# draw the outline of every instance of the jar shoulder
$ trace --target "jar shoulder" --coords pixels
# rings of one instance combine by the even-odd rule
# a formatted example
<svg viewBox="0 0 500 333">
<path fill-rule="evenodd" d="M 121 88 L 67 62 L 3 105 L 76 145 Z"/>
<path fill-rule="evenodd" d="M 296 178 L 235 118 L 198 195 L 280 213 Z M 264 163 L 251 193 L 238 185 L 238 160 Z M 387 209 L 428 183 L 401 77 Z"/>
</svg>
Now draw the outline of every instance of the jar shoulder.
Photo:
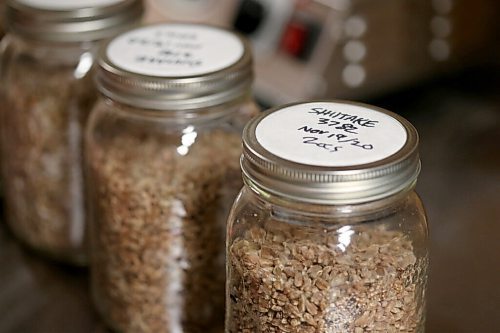
<svg viewBox="0 0 500 333">
<path fill-rule="evenodd" d="M 354 205 L 314 205 L 295 202 L 276 201 L 259 195 L 246 185 L 235 201 L 229 223 L 247 224 L 248 229 L 254 223 L 258 224 L 267 221 L 274 221 L 273 223 L 287 224 L 295 228 L 305 228 L 335 230 L 348 226 L 356 228 L 368 228 L 383 224 L 386 228 L 407 229 L 417 230 L 426 237 L 428 232 L 427 217 L 423 204 L 417 193 L 413 189 L 397 196 L 376 202 Z"/>
<path fill-rule="evenodd" d="M 63 43 L 53 42 L 47 42 L 27 39 L 13 33 L 8 33 L 2 40 L 1 48 L 0 50 L 2 59 L 8 60 L 14 65 L 18 64 L 27 65 L 44 67 L 71 68 L 73 69 L 81 65 L 82 57 L 87 62 L 91 61 L 93 64 L 98 48 L 99 42 L 71 43 L 67 42 Z"/>
<path fill-rule="evenodd" d="M 102 96 L 92 110 L 85 134 L 86 152 L 89 165 L 96 165 L 106 163 L 112 163 L 128 170 L 151 169 L 156 168 L 164 169 L 168 166 L 177 173 L 197 173 L 199 169 L 210 170 L 214 175 L 228 168 L 238 174 L 240 180 L 238 160 L 241 154 L 241 126 L 235 123 L 235 118 L 248 117 L 248 115 L 239 115 L 239 109 L 234 110 L 234 116 L 205 121 L 180 121 L 176 118 L 160 114 L 153 115 L 142 112 L 142 110 L 116 103 Z"/>
<path fill-rule="evenodd" d="M 220 106 L 212 109 L 192 110 L 181 112 L 166 110 L 161 111 L 144 109 L 115 102 L 105 96 L 101 95 L 91 112 L 91 116 L 88 126 L 88 135 L 97 134 L 110 131 L 116 134 L 116 131 L 125 135 L 139 135 L 134 130 L 146 132 L 153 136 L 162 134 L 183 135 L 193 132 L 202 133 L 214 131 L 234 132 L 240 134 L 244 126 L 251 118 L 259 113 L 259 109 L 253 100 L 248 99 L 232 104 Z M 210 117 L 211 111 L 218 116 Z M 196 114 L 197 111 L 202 115 Z"/>
</svg>

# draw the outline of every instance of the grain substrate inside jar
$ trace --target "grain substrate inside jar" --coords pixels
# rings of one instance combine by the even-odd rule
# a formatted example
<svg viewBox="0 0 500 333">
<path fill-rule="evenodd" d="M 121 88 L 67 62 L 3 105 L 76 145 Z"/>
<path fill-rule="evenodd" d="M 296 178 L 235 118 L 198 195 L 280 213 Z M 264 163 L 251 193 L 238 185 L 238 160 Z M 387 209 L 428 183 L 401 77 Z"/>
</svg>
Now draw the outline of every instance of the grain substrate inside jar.
<svg viewBox="0 0 500 333">
<path fill-rule="evenodd" d="M 352 231 L 347 236 L 331 232 L 320 237 L 281 227 L 263 229 L 255 226 L 233 242 L 229 250 L 232 279 L 229 283 L 230 301 L 230 311 L 229 332 L 416 332 L 423 331 L 423 315 L 420 311 L 423 298 L 423 290 L 418 280 L 428 263 L 417 261 L 410 242 L 399 232 L 380 229 L 371 229 Z"/>
<path fill-rule="evenodd" d="M 82 164 L 82 141 L 81 132 L 89 111 L 97 96 L 90 79 L 75 80 L 73 67 L 45 66 L 27 59 L 21 58 L 10 64 L 10 80 L 7 94 L 9 109 L 3 110 L 6 122 L 3 126 L 4 167 L 5 193 L 9 223 L 15 233 L 32 247 L 58 257 L 65 257 L 82 262 L 85 237 Z"/>
<path fill-rule="evenodd" d="M 185 156 L 178 153 L 176 148 L 181 144 L 170 139 L 151 136 L 119 136 L 109 141 L 107 145 L 92 148 L 90 160 L 94 185 L 95 206 L 93 229 L 93 276 L 94 297 L 101 311 L 110 323 L 119 323 L 118 331 L 151 332 L 208 332 L 222 330 L 224 311 L 225 266 L 225 223 L 232 201 L 242 185 L 238 162 L 240 151 L 240 135 L 219 131 L 210 133 L 198 133 L 198 137 Z"/>
</svg>

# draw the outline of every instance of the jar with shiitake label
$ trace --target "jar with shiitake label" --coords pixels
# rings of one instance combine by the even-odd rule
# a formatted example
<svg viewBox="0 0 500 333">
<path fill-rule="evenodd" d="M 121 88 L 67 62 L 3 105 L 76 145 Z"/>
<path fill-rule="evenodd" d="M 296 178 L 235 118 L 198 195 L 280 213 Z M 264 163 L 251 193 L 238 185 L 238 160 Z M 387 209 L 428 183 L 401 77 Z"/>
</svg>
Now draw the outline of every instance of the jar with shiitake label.
<svg viewBox="0 0 500 333">
<path fill-rule="evenodd" d="M 3 187 L 7 221 L 14 234 L 29 247 L 52 258 L 72 264 L 85 265 L 87 258 L 83 169 L 83 129 L 89 113 L 98 96 L 92 80 L 94 61 L 99 44 L 104 40 L 139 23 L 142 16 L 143 8 L 141 0 L 7 0 L 5 10 L 5 26 L 8 32 L 2 41 L 0 74 L 1 96 L 0 102 Z"/>
<path fill-rule="evenodd" d="M 339 101 L 316 101 L 283 106 L 266 112 L 251 121 L 244 129 L 241 165 L 245 184 L 234 204 L 228 222 L 227 247 L 226 333 L 256 332 L 356 332 L 424 332 L 425 298 L 428 263 L 426 216 L 421 201 L 414 189 L 420 169 L 417 132 L 409 122 L 396 114 L 368 105 Z"/>
<path fill-rule="evenodd" d="M 224 319 L 225 259 L 225 234 L 227 217 L 234 198 L 243 184 L 239 164 L 241 152 L 241 133 L 244 126 L 259 111 L 251 96 L 252 60 L 249 45 L 242 37 L 224 29 L 198 24 L 159 24 L 131 30 L 112 39 L 101 51 L 96 77 L 98 88 L 102 95 L 91 114 L 86 135 L 86 158 L 91 213 L 91 284 L 94 301 L 101 315 L 112 329 L 121 332 L 222 332 Z"/>
</svg>

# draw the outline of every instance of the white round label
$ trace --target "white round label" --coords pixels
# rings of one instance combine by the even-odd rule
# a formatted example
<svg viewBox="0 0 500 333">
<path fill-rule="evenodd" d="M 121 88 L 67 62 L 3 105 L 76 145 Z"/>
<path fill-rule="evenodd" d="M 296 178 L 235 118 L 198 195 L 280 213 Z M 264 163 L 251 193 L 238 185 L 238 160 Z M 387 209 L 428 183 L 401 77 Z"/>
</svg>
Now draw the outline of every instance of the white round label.
<svg viewBox="0 0 500 333">
<path fill-rule="evenodd" d="M 256 128 L 256 137 L 261 146 L 278 157 L 294 162 L 309 165 L 331 167 L 354 166 L 378 161 L 388 157 L 400 150 L 407 141 L 407 134 L 405 128 L 399 121 L 384 113 L 358 105 L 330 102 L 313 102 L 290 106 L 275 112 L 262 119 Z"/>
<path fill-rule="evenodd" d="M 244 47 L 241 41 L 234 35 L 227 31 L 211 27 L 195 25 L 184 25 L 166 24 L 140 28 L 126 33 L 117 37 L 108 45 L 107 56 L 111 62 L 120 68 L 134 73 L 159 77 L 184 77 L 209 73 L 223 69 L 236 63 L 243 55 Z"/>
<path fill-rule="evenodd" d="M 36 8 L 50 10 L 74 10 L 83 8 L 96 7 L 104 7 L 116 4 L 126 0 L 17 0 L 21 3 L 31 7 Z"/>
</svg>

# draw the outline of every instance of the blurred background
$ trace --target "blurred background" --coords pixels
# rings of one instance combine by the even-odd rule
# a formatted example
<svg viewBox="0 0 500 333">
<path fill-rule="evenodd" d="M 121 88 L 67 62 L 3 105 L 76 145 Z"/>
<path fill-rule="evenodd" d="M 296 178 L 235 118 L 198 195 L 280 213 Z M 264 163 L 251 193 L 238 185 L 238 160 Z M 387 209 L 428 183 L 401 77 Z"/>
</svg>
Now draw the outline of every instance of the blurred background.
<svg viewBox="0 0 500 333">
<path fill-rule="evenodd" d="M 264 108 L 288 102 L 316 98 L 341 98 L 367 102 L 401 114 L 411 121 L 420 132 L 423 169 L 417 188 L 427 208 L 431 234 L 431 270 L 428 293 L 427 332 L 500 332 L 500 42 L 500 2 L 492 0 L 173 0 L 147 0 L 146 22 L 173 21 L 205 22 L 237 30 L 249 38 L 254 46 L 256 79 L 255 96 Z M 4 224 L 0 222 L 0 332 L 103 332 L 104 328 L 91 306 L 86 271 L 53 264 L 20 247 Z"/>
</svg>

